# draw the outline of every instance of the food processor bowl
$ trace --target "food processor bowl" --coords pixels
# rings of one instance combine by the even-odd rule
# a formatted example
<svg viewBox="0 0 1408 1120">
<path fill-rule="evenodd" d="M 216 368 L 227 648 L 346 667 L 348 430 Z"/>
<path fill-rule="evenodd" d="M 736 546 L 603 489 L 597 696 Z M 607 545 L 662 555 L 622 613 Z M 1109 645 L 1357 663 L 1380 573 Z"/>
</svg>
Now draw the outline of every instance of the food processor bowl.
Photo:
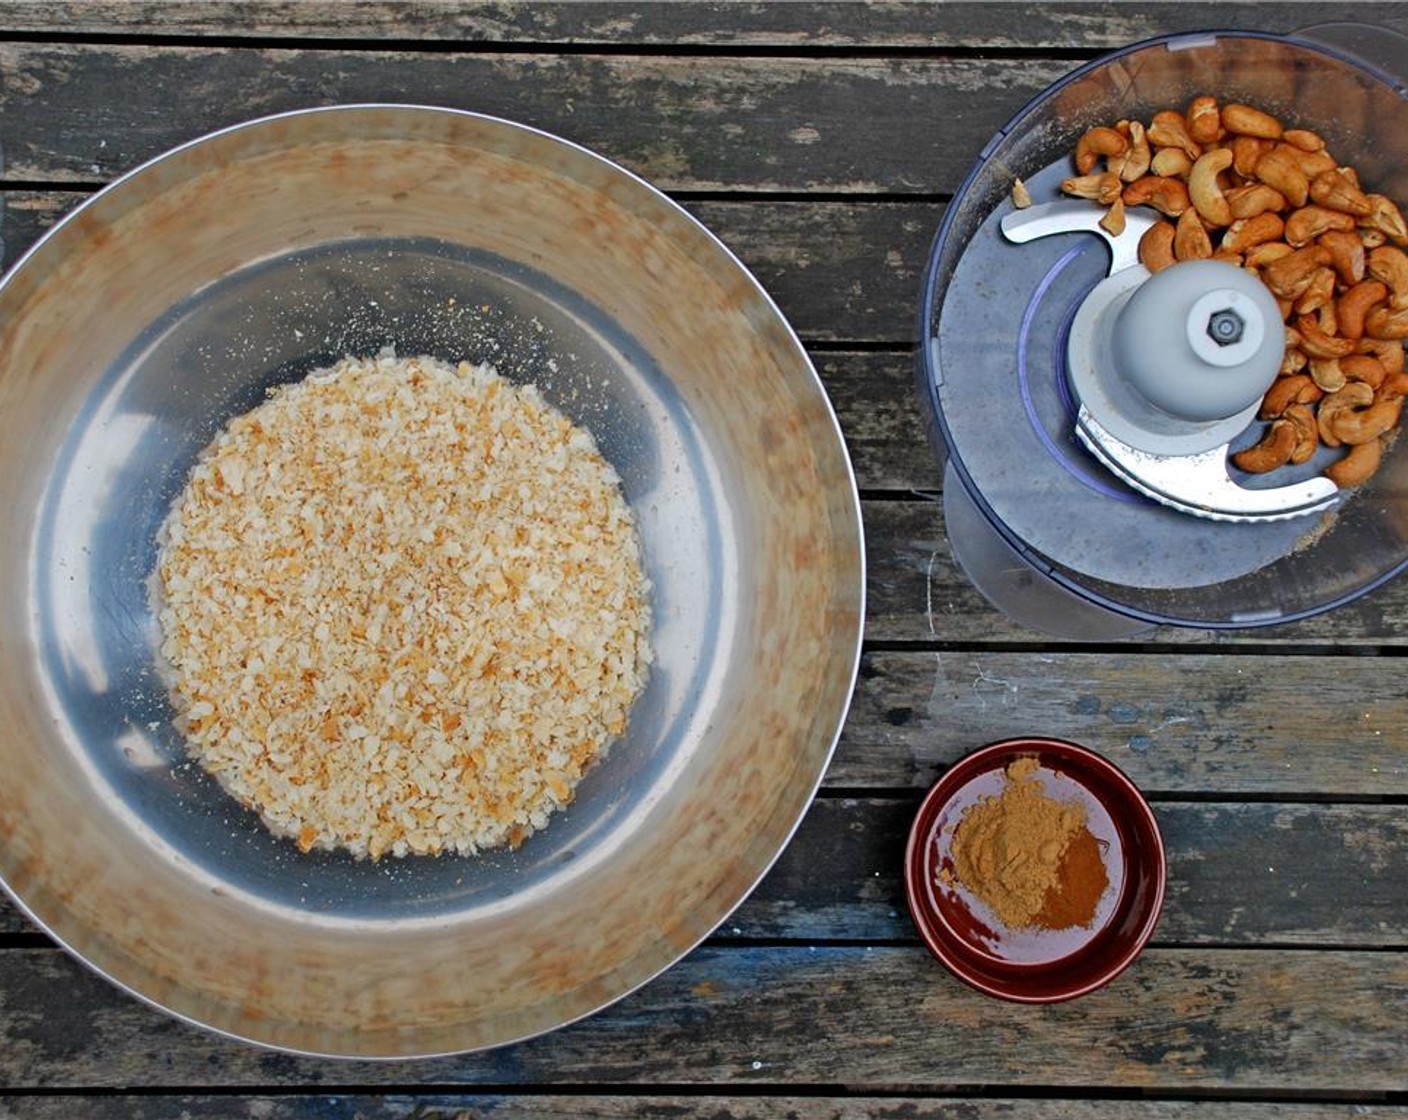
<svg viewBox="0 0 1408 1120">
<path fill-rule="evenodd" d="M 1002 219 L 1013 214 L 1013 180 L 1022 179 L 1037 204 L 1058 199 L 1077 139 L 1091 127 L 1183 108 L 1198 95 L 1257 106 L 1286 124 L 1318 132 L 1337 159 L 1354 167 L 1366 188 L 1408 203 L 1408 85 L 1389 69 L 1408 69 L 1408 40 L 1380 28 L 1337 23 L 1287 36 L 1246 32 L 1185 34 L 1143 41 L 1079 68 L 1029 103 L 990 141 L 948 207 L 929 260 L 922 296 L 918 372 L 921 403 L 932 442 L 945 461 L 944 506 L 949 539 L 960 565 L 986 597 L 1020 623 L 1064 637 L 1095 640 L 1133 636 L 1163 625 L 1232 630 L 1308 617 L 1354 600 L 1397 575 L 1408 562 L 1408 446 L 1400 439 L 1386 451 L 1380 469 L 1365 485 L 1297 515 L 1236 522 L 1200 517 L 1162 503 L 1105 466 L 1077 437 L 1067 346 L 1081 306 L 1113 269 L 1111 239 L 1078 228 L 1017 243 L 1003 235 Z M 1318 478 L 1319 459 L 1295 472 L 1237 478 L 1245 492 Z M 1231 445 L 1255 443 L 1261 425 L 1254 420 Z"/>
</svg>

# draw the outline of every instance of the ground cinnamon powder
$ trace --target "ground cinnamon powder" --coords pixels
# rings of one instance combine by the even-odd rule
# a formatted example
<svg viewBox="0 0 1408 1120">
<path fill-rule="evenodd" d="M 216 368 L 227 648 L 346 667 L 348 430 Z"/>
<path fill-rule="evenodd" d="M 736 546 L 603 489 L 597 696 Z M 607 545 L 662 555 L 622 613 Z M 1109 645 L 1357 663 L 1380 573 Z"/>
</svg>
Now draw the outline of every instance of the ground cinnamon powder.
<svg viewBox="0 0 1408 1120">
<path fill-rule="evenodd" d="M 965 811 L 952 837 L 951 851 L 957 879 L 992 909 L 1001 922 L 1013 928 L 1039 926 L 1055 930 L 1089 924 L 1108 881 L 1099 844 L 1087 827 L 1085 807 L 1078 802 L 1059 801 L 1047 795 L 1036 775 L 1038 760 L 1026 757 L 1009 765 L 1002 793 L 979 800 Z"/>
</svg>

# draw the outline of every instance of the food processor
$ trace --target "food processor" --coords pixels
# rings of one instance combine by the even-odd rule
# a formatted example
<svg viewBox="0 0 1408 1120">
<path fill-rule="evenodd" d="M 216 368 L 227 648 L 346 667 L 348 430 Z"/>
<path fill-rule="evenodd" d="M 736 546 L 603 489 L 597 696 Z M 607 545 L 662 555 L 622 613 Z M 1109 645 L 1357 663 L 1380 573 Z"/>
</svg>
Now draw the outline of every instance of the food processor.
<svg viewBox="0 0 1408 1120">
<path fill-rule="evenodd" d="M 945 212 L 927 268 L 922 298 L 918 374 L 921 403 L 931 440 L 945 462 L 943 502 L 948 538 L 963 571 L 992 603 L 1018 622 L 1053 635 L 1094 641 L 1137 636 L 1164 625 L 1220 630 L 1270 625 L 1314 615 L 1362 596 L 1408 566 L 1408 443 L 1391 441 L 1378 471 L 1359 488 L 1341 490 L 1321 472 L 1339 454 L 1322 449 L 1309 461 L 1261 475 L 1238 470 L 1231 455 L 1260 441 L 1266 423 L 1255 417 L 1262 395 L 1278 374 L 1285 345 L 1284 319 L 1272 295 L 1253 274 L 1224 261 L 1185 261 L 1153 274 L 1138 259 L 1139 236 L 1162 215 L 1147 207 L 1127 208 L 1123 233 L 1102 227 L 1103 206 L 1061 193 L 1077 140 L 1091 128 L 1183 108 L 1202 94 L 1263 109 L 1291 128 L 1314 130 L 1369 189 L 1408 205 L 1408 38 L 1368 24 L 1325 24 L 1288 35 L 1213 32 L 1152 38 L 1078 68 L 1027 105 L 989 142 Z M 1016 180 L 1025 186 L 1030 206 L 1012 200 Z"/>
</svg>

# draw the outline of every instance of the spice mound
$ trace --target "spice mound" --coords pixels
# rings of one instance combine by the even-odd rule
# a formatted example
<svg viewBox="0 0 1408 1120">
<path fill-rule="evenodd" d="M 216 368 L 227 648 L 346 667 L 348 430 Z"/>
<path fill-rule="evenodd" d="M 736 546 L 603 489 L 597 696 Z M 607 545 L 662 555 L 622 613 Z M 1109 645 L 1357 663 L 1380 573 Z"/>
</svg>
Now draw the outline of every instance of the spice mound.
<svg viewBox="0 0 1408 1120">
<path fill-rule="evenodd" d="M 301 850 L 342 848 L 359 857 L 475 851 L 520 842 L 572 800 L 578 780 L 623 731 L 649 665 L 649 584 L 643 575 L 634 520 L 615 473 L 588 434 L 546 403 L 534 386 L 513 386 L 488 367 L 386 355 L 347 360 L 273 391 L 264 403 L 232 421 L 203 453 L 162 527 L 153 590 L 173 704 L 191 755 L 276 834 L 294 838 Z"/>
<path fill-rule="evenodd" d="M 954 831 L 950 848 L 957 880 L 990 908 L 1001 922 L 1014 929 L 1035 927 L 1054 930 L 1090 925 L 1108 882 L 1100 845 L 1088 828 L 1086 809 L 1080 802 L 1058 800 L 1044 793 L 1035 757 L 1016 760 L 1007 768 L 1002 793 L 983 798 L 966 809 Z"/>
</svg>

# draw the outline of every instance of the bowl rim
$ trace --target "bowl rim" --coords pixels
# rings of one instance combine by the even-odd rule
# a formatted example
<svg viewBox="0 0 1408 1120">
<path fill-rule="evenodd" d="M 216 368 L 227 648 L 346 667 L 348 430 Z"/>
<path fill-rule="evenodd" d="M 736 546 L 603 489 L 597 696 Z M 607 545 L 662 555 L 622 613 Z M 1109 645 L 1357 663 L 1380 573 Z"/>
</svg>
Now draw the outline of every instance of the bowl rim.
<svg viewBox="0 0 1408 1120">
<path fill-rule="evenodd" d="M 1167 859 L 1163 837 L 1150 804 L 1132 780 L 1113 762 L 1092 749 L 1067 740 L 1044 736 L 1018 736 L 987 743 L 953 763 L 929 789 L 917 809 L 908 835 L 904 858 L 904 886 L 911 919 L 927 948 L 955 977 L 981 993 L 1012 1002 L 1040 1004 L 1067 1001 L 1103 988 L 1126 970 L 1146 947 L 1162 915 L 1167 875 Z M 993 768 L 997 760 L 1044 754 L 1077 761 L 1082 768 L 1097 772 L 1117 789 L 1121 810 L 1133 813 L 1140 824 L 1148 828 L 1158 842 L 1140 856 L 1152 873 L 1152 888 L 1136 935 L 1111 959 L 1110 964 L 1085 982 L 1041 993 L 1025 992 L 1021 978 L 1005 984 L 984 977 L 971 967 L 957 950 L 946 925 L 933 912 L 923 888 L 924 851 L 939 813 L 959 789 L 979 773 Z M 1060 961 L 1068 961 L 1092 950 L 1086 945 Z M 1033 964 L 1024 973 L 1030 976 L 1051 966 Z M 1071 776 L 1082 785 L 1086 784 L 1078 774 Z"/>
</svg>

